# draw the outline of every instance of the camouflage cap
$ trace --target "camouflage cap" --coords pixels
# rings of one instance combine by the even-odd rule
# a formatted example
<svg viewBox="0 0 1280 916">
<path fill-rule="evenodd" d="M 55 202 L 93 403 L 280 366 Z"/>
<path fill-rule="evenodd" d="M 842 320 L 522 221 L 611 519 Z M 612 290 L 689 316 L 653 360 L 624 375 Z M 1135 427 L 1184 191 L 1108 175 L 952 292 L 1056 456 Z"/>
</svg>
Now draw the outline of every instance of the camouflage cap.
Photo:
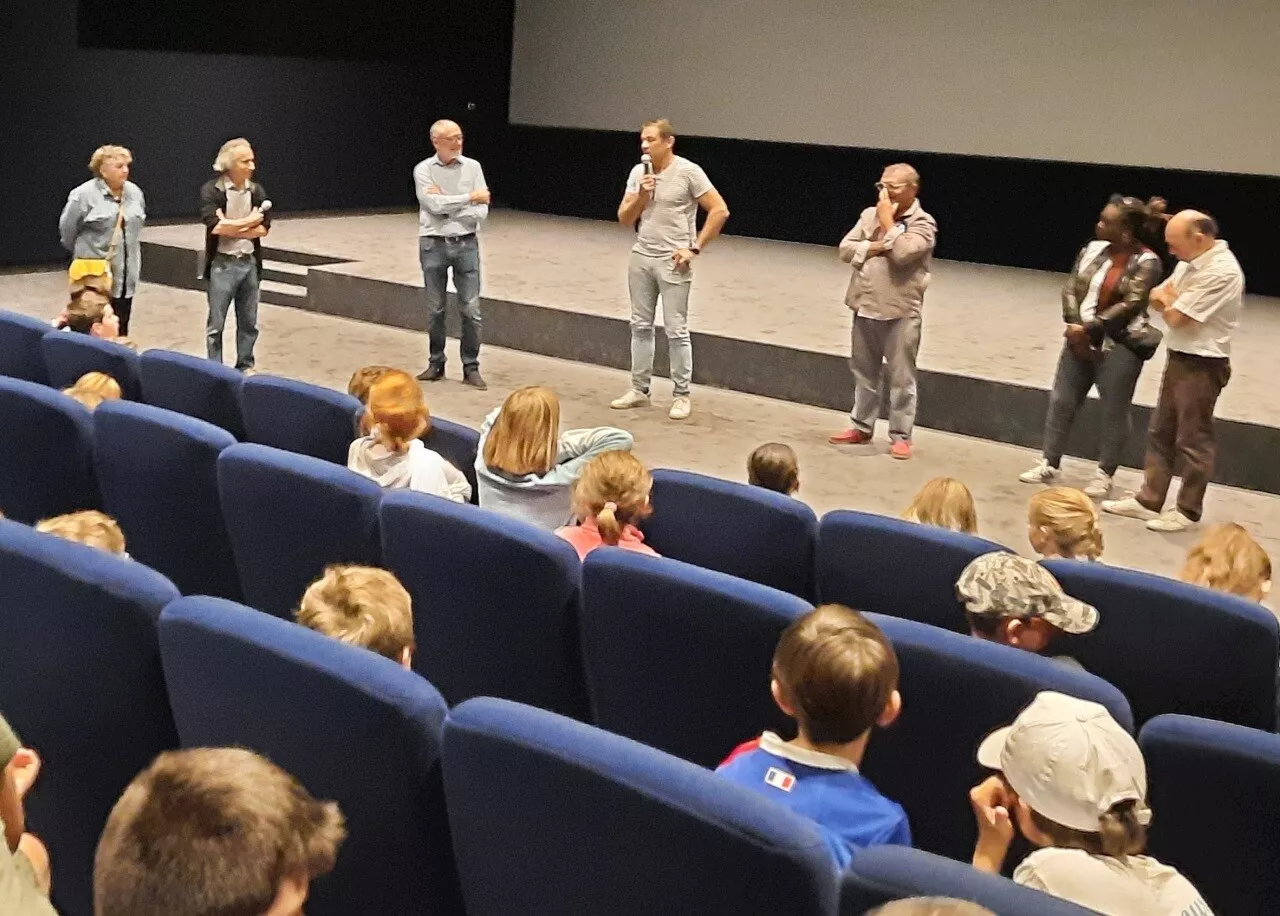
<svg viewBox="0 0 1280 916">
<path fill-rule="evenodd" d="M 1064 632 L 1075 634 L 1086 633 L 1098 626 L 1099 614 L 1096 608 L 1067 595 L 1052 574 L 1038 563 L 1010 552 L 993 552 L 978 557 L 963 570 L 956 584 L 957 596 L 970 614 L 1022 618 L 1040 617 Z"/>
</svg>

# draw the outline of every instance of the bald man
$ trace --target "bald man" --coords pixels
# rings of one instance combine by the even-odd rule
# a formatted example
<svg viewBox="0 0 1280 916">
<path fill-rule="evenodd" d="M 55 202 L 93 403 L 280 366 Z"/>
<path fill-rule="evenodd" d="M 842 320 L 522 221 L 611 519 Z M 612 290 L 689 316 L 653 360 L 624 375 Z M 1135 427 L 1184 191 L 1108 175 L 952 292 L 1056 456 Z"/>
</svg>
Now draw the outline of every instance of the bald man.
<svg viewBox="0 0 1280 916">
<path fill-rule="evenodd" d="M 435 382 L 445 377 L 446 308 L 448 276 L 451 268 L 461 320 L 460 356 L 464 383 L 481 390 L 488 389 L 479 369 L 482 320 L 480 308 L 480 257 L 477 232 L 489 213 L 490 195 L 480 162 L 462 155 L 463 133 L 457 122 L 440 119 L 430 127 L 430 137 L 436 153 L 416 166 L 413 173 L 415 188 L 420 207 L 419 240 L 420 260 L 427 297 L 429 345 L 429 365 L 417 378 Z"/>
<path fill-rule="evenodd" d="M 917 383 L 916 362 L 921 336 L 923 298 L 929 282 L 931 262 L 937 231 L 937 221 L 921 207 L 918 197 L 921 178 L 912 166 L 902 163 L 887 166 L 876 184 L 877 204 L 862 211 L 858 222 L 839 244 L 839 257 L 854 268 L 845 301 L 853 313 L 851 365 L 855 383 L 851 427 L 830 437 L 832 444 L 870 444 L 880 412 L 881 381 L 886 362 L 890 389 L 889 431 L 892 457 L 909 460 L 916 407 Z"/>
<path fill-rule="evenodd" d="M 1213 432 L 1213 413 L 1220 393 L 1230 379 L 1230 338 L 1242 315 L 1245 282 L 1242 270 L 1226 241 L 1218 238 L 1218 224 L 1209 214 L 1185 209 L 1168 221 L 1165 234 L 1168 248 L 1180 261 L 1170 278 L 1150 293 L 1150 308 L 1163 316 L 1168 329 L 1165 339 L 1168 354 L 1160 391 L 1149 428 L 1143 487 L 1134 497 L 1101 503 L 1106 512 L 1145 521 L 1147 529 L 1163 532 L 1180 532 L 1201 520 L 1204 496 L 1213 471 L 1216 448 Z M 1179 465 L 1182 481 L 1174 508 L 1163 509 L 1172 479 Z"/>
</svg>

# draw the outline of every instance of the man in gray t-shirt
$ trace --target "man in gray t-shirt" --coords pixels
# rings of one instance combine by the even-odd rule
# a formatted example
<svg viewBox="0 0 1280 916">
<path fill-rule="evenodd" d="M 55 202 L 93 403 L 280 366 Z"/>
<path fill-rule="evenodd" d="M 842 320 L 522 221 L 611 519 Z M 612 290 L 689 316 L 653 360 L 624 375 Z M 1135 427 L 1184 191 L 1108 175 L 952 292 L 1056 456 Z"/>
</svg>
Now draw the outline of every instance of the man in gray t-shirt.
<svg viewBox="0 0 1280 916">
<path fill-rule="evenodd" d="M 640 222 L 628 269 L 628 281 L 631 303 L 631 390 L 610 403 L 617 410 L 648 405 L 654 354 L 654 324 L 658 300 L 662 300 L 674 393 L 669 417 L 684 420 L 691 412 L 689 389 L 692 373 L 692 351 L 687 322 L 689 292 L 692 282 L 692 264 L 703 248 L 719 235 L 729 215 L 729 209 L 700 166 L 673 153 L 675 138 L 669 121 L 662 119 L 644 123 L 641 134 L 642 163 L 632 168 L 618 212 L 618 221 L 629 228 Z M 696 218 L 699 206 L 707 213 L 701 233 L 697 231 Z"/>
</svg>

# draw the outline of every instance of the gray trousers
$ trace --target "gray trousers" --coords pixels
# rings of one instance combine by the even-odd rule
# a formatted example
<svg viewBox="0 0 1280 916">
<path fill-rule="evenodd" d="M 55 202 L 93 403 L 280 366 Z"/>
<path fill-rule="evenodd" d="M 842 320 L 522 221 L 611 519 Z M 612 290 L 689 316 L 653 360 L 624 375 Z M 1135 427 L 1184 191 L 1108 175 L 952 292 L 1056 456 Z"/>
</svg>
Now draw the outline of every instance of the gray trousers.
<svg viewBox="0 0 1280 916">
<path fill-rule="evenodd" d="M 1131 400 L 1145 362 L 1126 347 L 1117 343 L 1106 351 L 1099 362 L 1079 360 L 1064 343 L 1057 367 L 1045 425 L 1043 454 L 1046 461 L 1056 469 L 1060 464 L 1076 413 L 1095 384 L 1099 392 L 1103 414 L 1098 467 L 1107 475 L 1114 475 L 1130 431 Z"/>
<path fill-rule="evenodd" d="M 260 287 L 260 277 L 254 256 L 239 258 L 217 254 L 210 265 L 207 294 L 208 312 L 206 327 L 207 357 L 212 360 L 222 362 L 222 337 L 228 313 L 233 302 L 236 316 L 236 368 L 242 370 L 254 367 L 254 347 L 258 334 L 257 321 Z"/>
<path fill-rule="evenodd" d="M 692 284 L 692 270 L 676 271 L 671 257 L 651 257 L 632 252 L 628 268 L 628 282 L 631 304 L 631 351 L 632 387 L 638 391 L 649 393 L 654 359 L 654 324 L 658 301 L 662 300 L 664 329 L 668 340 L 670 368 L 674 396 L 689 396 L 693 365 L 691 341 L 687 325 L 690 292 Z"/>
<path fill-rule="evenodd" d="M 889 392 L 889 433 L 892 440 L 911 441 L 917 405 L 917 358 L 921 336 L 921 315 L 883 321 L 855 315 L 852 327 L 852 370 L 854 377 L 854 407 L 850 414 L 853 428 L 871 435 L 880 413 L 882 377 L 887 373 Z"/>
</svg>

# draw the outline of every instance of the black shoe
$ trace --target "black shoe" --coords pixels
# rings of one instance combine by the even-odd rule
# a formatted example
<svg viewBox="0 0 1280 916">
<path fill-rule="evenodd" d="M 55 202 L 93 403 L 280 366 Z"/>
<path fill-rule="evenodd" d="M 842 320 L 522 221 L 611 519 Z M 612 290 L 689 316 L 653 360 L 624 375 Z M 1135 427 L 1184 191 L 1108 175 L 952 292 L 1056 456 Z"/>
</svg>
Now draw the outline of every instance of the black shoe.
<svg viewBox="0 0 1280 916">
<path fill-rule="evenodd" d="M 464 373 L 463 383 L 479 390 L 487 390 L 488 386 L 477 368 Z"/>
<path fill-rule="evenodd" d="M 417 380 L 431 382 L 438 381 L 444 378 L 445 371 L 443 366 L 436 366 L 432 365 L 417 376 Z"/>
</svg>

